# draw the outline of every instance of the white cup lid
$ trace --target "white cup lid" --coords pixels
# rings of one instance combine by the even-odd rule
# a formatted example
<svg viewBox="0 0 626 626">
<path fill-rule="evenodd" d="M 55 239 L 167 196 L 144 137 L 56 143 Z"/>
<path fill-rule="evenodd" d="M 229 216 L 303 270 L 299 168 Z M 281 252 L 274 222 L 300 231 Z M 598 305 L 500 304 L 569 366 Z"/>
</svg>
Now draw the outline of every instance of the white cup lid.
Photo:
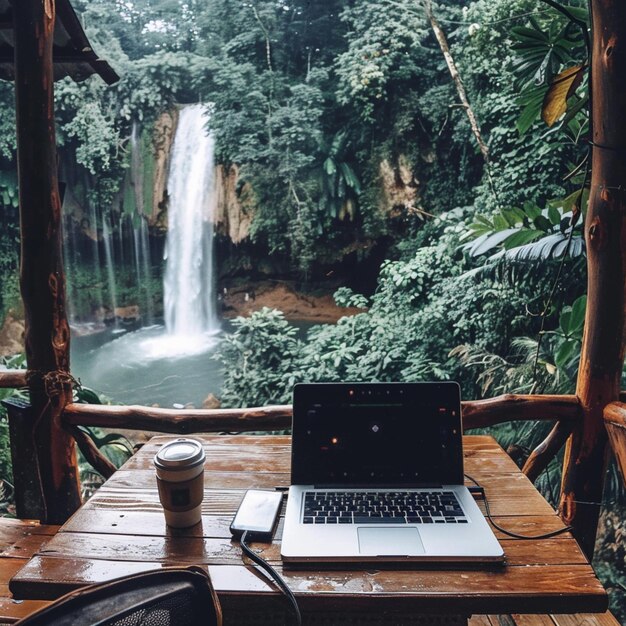
<svg viewBox="0 0 626 626">
<path fill-rule="evenodd" d="M 193 467 L 204 462 L 205 458 L 205 454 L 201 443 L 193 439 L 180 438 L 163 445 L 157 453 L 154 460 L 155 465 L 161 468 L 174 469 L 185 469 Z"/>
</svg>

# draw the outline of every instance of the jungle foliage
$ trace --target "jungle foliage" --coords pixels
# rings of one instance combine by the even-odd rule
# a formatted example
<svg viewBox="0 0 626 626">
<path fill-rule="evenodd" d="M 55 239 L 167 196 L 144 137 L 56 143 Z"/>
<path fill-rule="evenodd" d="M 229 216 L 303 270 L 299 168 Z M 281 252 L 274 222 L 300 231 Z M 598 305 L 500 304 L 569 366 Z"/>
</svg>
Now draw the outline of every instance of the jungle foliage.
<svg viewBox="0 0 626 626">
<path fill-rule="evenodd" d="M 223 397 L 227 403 L 287 402 L 293 380 L 415 380 L 454 377 L 462 382 L 467 398 L 504 392 L 570 392 L 574 385 L 584 312 L 585 270 L 580 214 L 586 208 L 588 173 L 583 137 L 587 123 L 585 79 L 586 47 L 580 22 L 586 19 L 582 3 L 562 11 L 533 0 L 512 3 L 477 1 L 463 7 L 451 2 L 436 8 L 490 149 L 489 173 L 475 147 L 464 111 L 460 110 L 443 58 L 420 5 L 412 2 L 364 2 L 342 5 L 334 29 L 346 24 L 342 45 L 333 58 L 333 116 L 311 117 L 311 128 L 320 119 L 319 136 L 332 135 L 333 140 L 319 158 L 324 176 L 335 178 L 321 190 L 335 189 L 336 181 L 345 175 L 344 192 L 354 195 L 352 212 L 335 210 L 334 217 L 351 217 L 364 238 L 393 234 L 392 217 L 381 213 L 380 162 L 406 155 L 420 184 L 419 202 L 428 217 L 405 206 L 394 208 L 402 215 L 401 238 L 394 237 L 373 293 L 357 294 L 344 287 L 336 295 L 338 304 L 363 306 L 362 314 L 341 319 L 336 325 L 313 328 L 303 341 L 284 330 L 285 321 L 269 310 L 237 323 L 234 335 L 227 337 L 220 357 L 227 366 Z M 281 54 L 286 38 L 257 41 L 257 77 L 285 66 L 297 80 L 297 67 L 309 84 L 317 54 L 308 54 L 306 67 Z M 255 162 L 265 163 L 272 140 L 267 126 L 244 143 L 246 153 L 223 151 L 223 157 L 245 164 L 258 194 L 271 173 L 255 169 Z M 241 116 L 261 116 L 268 106 L 236 109 L 234 99 L 227 110 L 237 109 L 239 137 L 245 130 Z M 266 197 L 261 205 L 282 206 L 271 223 L 294 219 L 285 206 Z M 259 80 L 257 84 L 267 98 L 277 98 L 276 82 Z M 249 64 L 255 55 L 243 45 L 232 56 Z M 211 121 L 220 143 L 226 138 L 218 112 Z M 255 19 L 259 28 L 263 17 L 254 13 L 246 17 L 248 44 Z M 285 16 L 276 11 L 264 15 L 276 30 Z M 330 248 L 342 232 L 335 226 L 323 245 Z M 263 383 L 270 369 L 275 380 L 268 397 Z M 283 338 L 267 352 L 266 333 Z M 314 211 L 310 215 L 312 231 L 325 232 L 324 223 L 314 226 Z M 244 365 L 249 388 L 240 379 Z M 307 181 L 304 167 L 297 184 Z M 292 202 L 287 192 L 281 202 Z"/>
<path fill-rule="evenodd" d="M 422 6 L 413 0 L 353 1 L 258 0 L 235 3 L 224 0 L 75 0 L 74 5 L 96 50 L 103 52 L 122 78 L 111 88 L 95 77 L 77 85 L 66 79 L 56 85 L 58 141 L 72 194 L 85 204 L 84 225 L 97 238 L 104 220 L 113 230 L 120 221 L 108 216 L 129 169 L 132 126 L 148 132 L 158 115 L 179 103 L 205 101 L 219 163 L 239 165 L 238 189 L 254 210 L 250 235 L 257 258 L 271 255 L 302 280 L 335 272 L 348 260 L 356 275 L 368 254 L 385 260 L 364 294 L 343 287 L 336 296 L 339 303 L 359 304 L 365 311 L 334 326 L 314 328 L 304 341 L 270 311 L 239 322 L 220 352 L 227 372 L 222 397 L 230 405 L 285 401 L 293 380 L 405 380 L 452 377 L 461 380 L 467 398 L 504 391 L 568 391 L 576 374 L 577 340 L 559 328 L 568 306 L 580 313 L 585 281 L 584 246 L 580 233 L 580 214 L 585 211 L 588 168 L 584 139 L 587 126 L 585 8 L 581 0 L 560 9 L 537 0 L 450 2 L 434 6 L 491 153 L 487 170 Z M 5 228 L 0 236 L 0 264 L 9 276 L 16 266 L 14 149 L 8 114 L 0 152 L 0 198 Z M 91 297 L 90 274 L 73 258 L 74 292 Z M 4 311 L 17 302 L 15 283 L 7 280 L 0 292 Z M 2 87 L 0 105 L 10 111 L 10 89 Z"/>
</svg>

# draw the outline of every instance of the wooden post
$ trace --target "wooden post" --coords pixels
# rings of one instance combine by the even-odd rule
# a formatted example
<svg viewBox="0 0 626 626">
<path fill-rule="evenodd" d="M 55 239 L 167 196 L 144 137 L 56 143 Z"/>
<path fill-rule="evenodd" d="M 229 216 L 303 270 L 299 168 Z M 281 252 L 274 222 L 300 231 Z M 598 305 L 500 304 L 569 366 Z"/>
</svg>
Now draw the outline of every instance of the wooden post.
<svg viewBox="0 0 626 626">
<path fill-rule="evenodd" d="M 24 0 L 13 3 L 15 42 L 15 73 L 21 244 L 20 286 L 24 304 L 26 327 L 25 339 L 29 388 L 34 420 L 31 436 L 34 440 L 38 462 L 30 469 L 41 486 L 44 518 L 47 523 L 63 523 L 78 507 L 81 501 L 74 441 L 61 427 L 60 415 L 66 403 L 71 402 L 72 391 L 69 373 L 69 327 L 65 310 L 65 280 L 62 261 L 61 206 L 58 187 L 53 98 L 53 65 L 52 52 L 55 11 L 55 0 Z"/>
<path fill-rule="evenodd" d="M 626 260 L 626 122 L 624 115 L 626 103 L 626 3 L 619 0 L 593 0 L 591 4 L 593 24 L 593 45 L 591 70 L 593 147 L 590 200 L 585 225 L 588 265 L 588 296 L 584 338 L 576 391 L 583 409 L 583 422 L 574 431 L 567 444 L 565 453 L 560 514 L 565 522 L 573 525 L 575 537 L 589 558 L 593 553 L 604 480 L 607 452 L 607 437 L 603 422 L 603 407 L 619 398 L 619 385 L 624 357 L 624 319 Z"/>
</svg>

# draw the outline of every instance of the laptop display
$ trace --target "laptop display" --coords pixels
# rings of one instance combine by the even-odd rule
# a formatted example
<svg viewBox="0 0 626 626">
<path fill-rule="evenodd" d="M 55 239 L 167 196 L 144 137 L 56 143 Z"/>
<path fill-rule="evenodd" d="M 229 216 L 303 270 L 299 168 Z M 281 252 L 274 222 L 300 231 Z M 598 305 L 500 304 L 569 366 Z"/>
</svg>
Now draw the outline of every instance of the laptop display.
<svg viewBox="0 0 626 626">
<path fill-rule="evenodd" d="M 294 389 L 294 407 L 292 465 L 292 484 L 347 485 L 419 485 L 463 482 L 462 443 L 459 409 L 460 404 L 459 387 L 454 383 L 438 383 L 425 385 L 405 384 L 323 384 L 297 385 Z"/>
<path fill-rule="evenodd" d="M 289 492 L 280 554 L 285 564 L 293 565 L 315 563 L 503 562 L 503 551 L 472 496 L 464 485 L 460 391 L 455 382 L 426 383 L 320 383 L 295 385 L 293 407 L 291 486 Z"/>
</svg>

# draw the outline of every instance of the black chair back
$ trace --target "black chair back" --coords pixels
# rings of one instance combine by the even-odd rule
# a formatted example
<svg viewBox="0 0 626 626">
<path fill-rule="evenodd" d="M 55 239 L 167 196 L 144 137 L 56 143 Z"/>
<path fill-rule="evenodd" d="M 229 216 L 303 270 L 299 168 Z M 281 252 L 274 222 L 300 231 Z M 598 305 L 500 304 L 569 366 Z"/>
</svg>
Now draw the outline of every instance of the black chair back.
<svg viewBox="0 0 626 626">
<path fill-rule="evenodd" d="M 66 595 L 47 607 L 17 622 L 16 626 L 221 626 L 222 622 L 219 602 L 206 572 L 199 568 L 192 567 L 187 569 L 167 568 L 121 578 L 105 583 L 84 588 Z"/>
</svg>

